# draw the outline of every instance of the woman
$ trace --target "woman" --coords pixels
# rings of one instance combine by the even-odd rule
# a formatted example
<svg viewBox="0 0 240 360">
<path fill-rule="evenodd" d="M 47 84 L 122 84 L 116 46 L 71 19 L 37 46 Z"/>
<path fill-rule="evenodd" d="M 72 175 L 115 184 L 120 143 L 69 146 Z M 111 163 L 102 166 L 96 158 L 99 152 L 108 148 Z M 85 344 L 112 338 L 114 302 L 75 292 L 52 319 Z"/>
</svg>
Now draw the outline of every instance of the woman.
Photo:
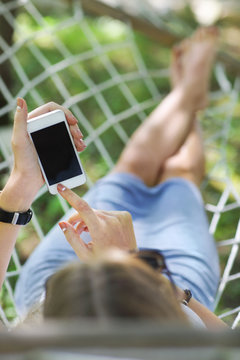
<svg viewBox="0 0 240 360">
<path fill-rule="evenodd" d="M 77 211 L 68 221 L 63 221 L 59 224 L 72 248 L 67 243 L 55 227 L 30 258 L 24 267 L 16 288 L 16 300 L 21 312 L 25 312 L 44 295 L 44 286 L 47 279 L 60 267 L 78 256 L 81 260 L 85 260 L 113 246 L 125 250 L 137 249 L 130 216 L 125 211 L 129 211 L 132 215 L 138 248 L 161 249 L 174 281 L 179 287 L 177 295 L 170 292 L 172 301 L 183 300 L 194 312 L 199 315 L 207 327 L 225 325 L 206 308 L 212 309 L 219 278 L 218 258 L 213 240 L 208 232 L 208 226 L 201 197 L 196 185 L 199 185 L 204 174 L 204 158 L 201 138 L 196 120 L 196 112 L 206 105 L 209 76 L 216 46 L 217 33 L 215 29 L 199 29 L 191 39 L 185 41 L 174 50 L 172 72 L 173 90 L 141 126 L 137 130 L 123 152 L 113 172 L 96 184 L 85 197 L 86 202 L 59 184 L 58 191 Z M 26 106 L 23 101 L 18 114 L 22 127 L 16 130 L 18 140 L 21 132 L 25 140 L 21 156 L 30 156 L 28 167 L 19 162 L 23 168 L 16 178 L 26 173 L 26 180 L 30 189 L 24 193 L 24 205 L 20 203 L 21 209 L 26 210 L 43 181 L 35 159 L 26 150 L 30 145 L 26 132 Z M 1 207 L 7 206 L 7 198 L 11 197 L 8 185 L 1 195 L 0 202 Z M 52 308 L 51 302 L 56 298 L 48 295 L 51 290 L 50 284 L 47 289 L 46 303 Z M 20 188 L 17 181 L 12 184 L 15 197 Z M 34 116 L 46 111 L 46 106 L 29 115 Z M 5 234 L 12 231 L 11 236 L 13 240 L 17 230 L 5 229 Z M 190 299 L 191 295 L 187 288 L 191 288 L 194 299 Z M 54 286 L 55 274 L 49 283 Z M 153 256 L 158 256 L 160 251 L 155 251 Z M 51 109 L 58 107 L 51 103 Z M 93 263 L 84 266 L 94 267 Z M 81 151 L 83 144 L 78 144 Z M 32 181 L 37 177 L 39 181 Z M 17 210 L 12 206 L 10 210 Z"/>
<path fill-rule="evenodd" d="M 114 249 L 112 249 L 93 257 L 92 259 L 84 263 L 78 262 L 73 262 L 57 272 L 47 281 L 46 292 L 46 298 L 44 302 L 44 314 L 45 318 L 70 318 L 75 319 L 79 317 L 84 318 L 93 318 L 102 320 L 117 319 L 150 319 L 163 322 L 183 323 L 188 324 L 187 318 L 181 308 L 175 292 L 167 279 L 158 272 L 151 269 L 149 265 L 138 259 L 137 255 L 131 256 L 124 252 Z"/>
</svg>

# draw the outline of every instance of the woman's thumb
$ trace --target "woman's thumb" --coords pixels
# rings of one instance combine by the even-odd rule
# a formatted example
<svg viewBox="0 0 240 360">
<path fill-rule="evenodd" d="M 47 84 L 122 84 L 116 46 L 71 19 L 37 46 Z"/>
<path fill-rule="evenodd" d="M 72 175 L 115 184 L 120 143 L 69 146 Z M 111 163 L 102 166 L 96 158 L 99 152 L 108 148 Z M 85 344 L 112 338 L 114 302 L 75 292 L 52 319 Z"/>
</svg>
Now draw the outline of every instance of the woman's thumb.
<svg viewBox="0 0 240 360">
<path fill-rule="evenodd" d="M 18 132 L 23 130 L 26 131 L 27 121 L 28 114 L 27 105 L 24 99 L 20 98 L 17 98 L 17 108 L 15 113 L 14 122 L 14 130 L 17 130 Z M 20 136 L 20 133 L 19 134 Z"/>
</svg>

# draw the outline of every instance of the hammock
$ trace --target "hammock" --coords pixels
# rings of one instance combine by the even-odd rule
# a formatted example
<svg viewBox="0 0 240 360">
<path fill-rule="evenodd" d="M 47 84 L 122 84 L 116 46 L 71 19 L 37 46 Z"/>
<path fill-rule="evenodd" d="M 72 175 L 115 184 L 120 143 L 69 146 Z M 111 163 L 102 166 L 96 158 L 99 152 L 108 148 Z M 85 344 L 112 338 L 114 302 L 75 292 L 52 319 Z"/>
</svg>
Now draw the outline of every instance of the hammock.
<svg viewBox="0 0 240 360">
<path fill-rule="evenodd" d="M 112 168 L 122 149 L 133 132 L 169 90 L 168 78 L 169 74 L 167 66 L 169 61 L 170 47 L 178 38 L 170 29 L 166 23 L 156 21 L 156 15 L 148 11 L 145 15 L 149 21 L 128 15 L 118 8 L 102 7 L 94 6 L 95 16 L 86 15 L 95 1 L 72 1 L 71 5 L 66 1 L 58 1 L 57 7 L 46 2 L 27 0 L 18 1 L 13 0 L 0 3 L 0 15 L 12 39 L 7 38 L 6 32 L 2 32 L 0 39 L 1 54 L 0 59 L 1 76 L 0 81 L 0 181 L 2 187 L 11 167 L 12 159 L 10 143 L 11 126 L 7 120 L 11 119 L 16 106 L 16 96 L 24 97 L 27 101 L 30 110 L 50 100 L 60 103 L 69 108 L 79 120 L 80 127 L 83 132 L 88 151 L 80 156 L 88 175 L 87 184 L 78 191 L 81 196 L 98 179 Z M 204 134 L 208 173 L 202 187 L 210 224 L 210 231 L 216 238 L 221 260 L 222 276 L 216 300 L 216 313 L 235 329 L 238 325 L 240 320 L 240 305 L 236 288 L 240 289 L 239 251 L 240 231 L 239 215 L 240 199 L 237 187 L 236 155 L 237 141 L 235 134 L 238 124 L 234 116 L 238 98 L 239 78 L 230 83 L 223 63 L 218 61 L 214 70 L 213 90 L 210 95 L 210 105 L 201 117 Z M 51 197 L 44 186 L 39 193 L 32 207 L 34 214 L 33 219 L 29 225 L 22 229 L 17 246 L 13 253 L 0 298 L 0 318 L 9 328 L 18 318 L 14 303 L 13 292 L 17 277 L 21 271 L 21 263 L 30 251 L 25 249 L 37 244 L 69 207 L 60 197 Z M 50 219 L 48 225 L 43 221 L 43 217 Z M 71 40 L 73 35 L 79 42 Z M 136 28 L 144 33 L 136 32 Z"/>
</svg>

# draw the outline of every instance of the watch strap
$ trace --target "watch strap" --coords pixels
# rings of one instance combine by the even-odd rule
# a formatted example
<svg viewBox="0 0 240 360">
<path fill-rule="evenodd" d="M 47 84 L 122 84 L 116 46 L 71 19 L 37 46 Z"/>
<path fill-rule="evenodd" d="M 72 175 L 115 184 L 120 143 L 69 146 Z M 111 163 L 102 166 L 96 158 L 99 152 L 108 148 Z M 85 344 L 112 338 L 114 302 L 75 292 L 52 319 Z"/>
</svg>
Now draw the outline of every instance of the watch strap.
<svg viewBox="0 0 240 360">
<path fill-rule="evenodd" d="M 183 290 L 186 296 L 185 295 L 185 299 L 182 300 L 182 302 L 185 306 L 189 306 L 188 305 L 192 297 L 192 293 L 191 290 L 187 289 Z"/>
<path fill-rule="evenodd" d="M 31 209 L 29 209 L 25 212 L 9 212 L 4 210 L 0 208 L 0 222 L 9 223 L 9 224 L 18 225 L 26 225 L 31 219 L 33 214 Z"/>
</svg>

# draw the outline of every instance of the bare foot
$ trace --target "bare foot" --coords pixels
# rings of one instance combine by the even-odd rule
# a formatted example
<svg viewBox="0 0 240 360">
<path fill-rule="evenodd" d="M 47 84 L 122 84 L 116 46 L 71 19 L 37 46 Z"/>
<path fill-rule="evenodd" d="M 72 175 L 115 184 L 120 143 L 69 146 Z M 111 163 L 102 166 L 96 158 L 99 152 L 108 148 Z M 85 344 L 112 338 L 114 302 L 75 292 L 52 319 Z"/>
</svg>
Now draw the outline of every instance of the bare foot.
<svg viewBox="0 0 240 360">
<path fill-rule="evenodd" d="M 206 107 L 208 100 L 208 93 L 209 81 L 212 65 L 215 57 L 217 40 L 218 38 L 218 30 L 214 27 L 207 28 L 200 28 L 189 38 L 183 41 L 178 45 L 173 48 L 172 56 L 171 75 L 171 80 L 173 88 L 182 87 L 186 94 L 193 103 L 196 111 Z"/>
</svg>

